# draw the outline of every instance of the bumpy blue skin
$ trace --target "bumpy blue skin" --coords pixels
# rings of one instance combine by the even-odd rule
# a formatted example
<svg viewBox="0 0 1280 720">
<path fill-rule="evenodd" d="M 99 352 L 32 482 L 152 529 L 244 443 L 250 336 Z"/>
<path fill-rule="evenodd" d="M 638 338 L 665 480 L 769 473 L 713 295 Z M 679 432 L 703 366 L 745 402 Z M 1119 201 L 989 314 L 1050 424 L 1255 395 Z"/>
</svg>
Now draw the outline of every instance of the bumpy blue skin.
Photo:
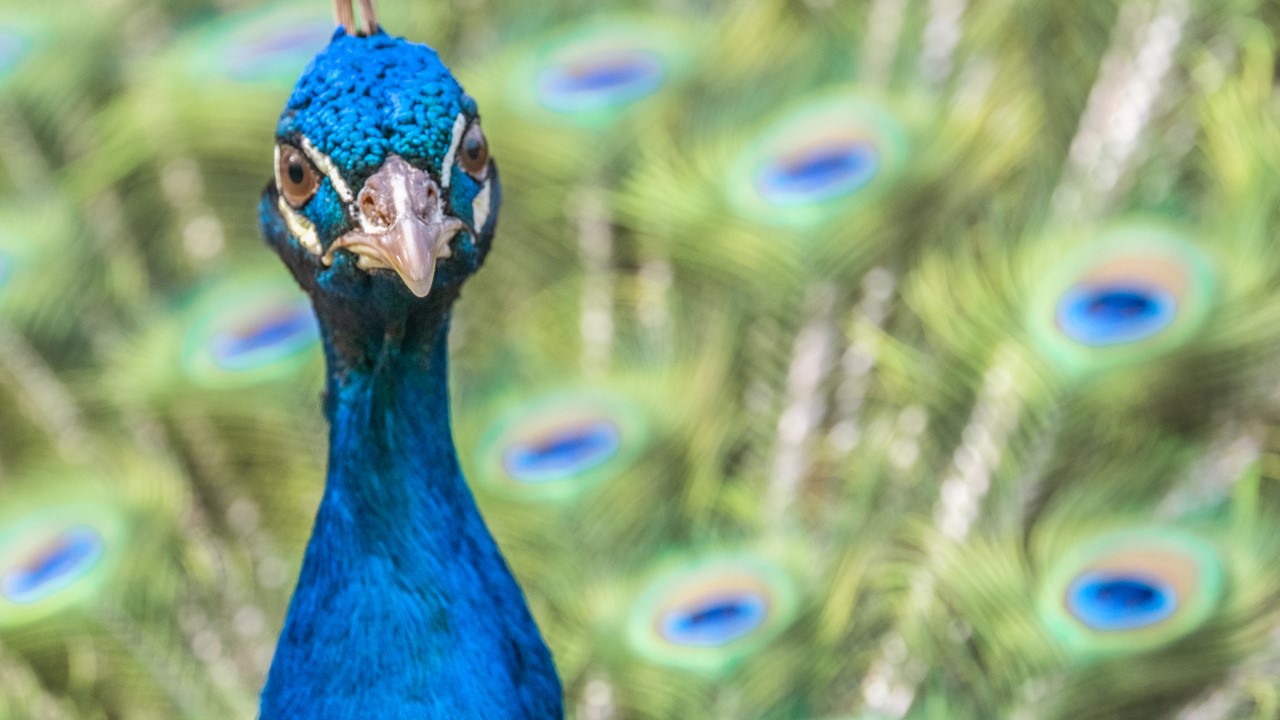
<svg viewBox="0 0 1280 720">
<path fill-rule="evenodd" d="M 460 472 L 450 430 L 446 361 L 448 313 L 463 281 L 479 267 L 489 246 L 499 198 L 495 168 L 490 168 L 493 213 L 485 226 L 456 236 L 452 257 L 439 262 L 435 283 L 426 298 L 415 298 L 394 273 L 386 270 L 362 271 L 344 249 L 328 268 L 293 239 L 276 207 L 276 188 L 268 186 L 259 209 L 263 234 L 311 297 L 320 323 L 328 367 L 325 408 L 331 427 L 328 479 L 300 576 L 261 701 L 262 720 L 422 720 L 426 718 L 562 718 L 561 687 L 550 656 L 514 580 L 482 520 Z M 298 143 L 303 136 L 334 161 L 347 183 L 355 190 L 394 152 L 439 180 L 456 113 L 476 114 L 475 107 L 430 48 L 386 36 L 350 37 L 338 31 L 329 47 L 311 63 L 289 101 L 278 128 L 278 140 Z M 329 180 L 301 210 L 315 225 L 325 248 L 351 225 Z M 471 226 L 471 202 L 481 186 L 455 166 L 448 210 Z"/>
</svg>

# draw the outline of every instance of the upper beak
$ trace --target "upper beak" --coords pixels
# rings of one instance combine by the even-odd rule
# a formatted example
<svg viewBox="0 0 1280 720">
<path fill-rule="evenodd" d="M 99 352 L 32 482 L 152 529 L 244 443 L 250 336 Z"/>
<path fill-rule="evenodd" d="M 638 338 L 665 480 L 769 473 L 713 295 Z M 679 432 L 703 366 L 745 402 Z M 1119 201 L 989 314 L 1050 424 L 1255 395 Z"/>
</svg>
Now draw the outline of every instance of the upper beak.
<svg viewBox="0 0 1280 720">
<path fill-rule="evenodd" d="M 338 238 L 324 255 L 325 262 L 330 263 L 337 248 L 345 248 L 357 255 L 357 266 L 363 269 L 389 268 L 395 271 L 414 295 L 424 298 L 431 289 L 437 260 L 450 256 L 449 242 L 464 226 L 460 220 L 444 213 L 440 189 L 428 175 L 398 156 L 392 154 L 366 182 L 356 197 L 355 213 L 359 226 Z"/>
</svg>

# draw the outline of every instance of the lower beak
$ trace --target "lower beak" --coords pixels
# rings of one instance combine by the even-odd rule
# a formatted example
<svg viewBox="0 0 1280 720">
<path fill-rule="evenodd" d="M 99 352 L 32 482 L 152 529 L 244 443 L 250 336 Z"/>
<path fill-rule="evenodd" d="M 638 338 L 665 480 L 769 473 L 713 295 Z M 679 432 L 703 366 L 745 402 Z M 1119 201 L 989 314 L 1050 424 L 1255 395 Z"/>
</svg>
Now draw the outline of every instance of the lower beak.
<svg viewBox="0 0 1280 720">
<path fill-rule="evenodd" d="M 356 198 L 355 215 L 359 226 L 337 239 L 324 254 L 325 263 L 331 263 L 335 250 L 343 248 L 357 255 L 357 266 L 362 269 L 388 268 L 395 271 L 415 297 L 425 297 L 431 289 L 437 260 L 451 256 L 449 242 L 464 226 L 460 220 L 444 213 L 442 196 L 438 186 L 428 175 L 394 154 L 366 182 Z"/>
</svg>

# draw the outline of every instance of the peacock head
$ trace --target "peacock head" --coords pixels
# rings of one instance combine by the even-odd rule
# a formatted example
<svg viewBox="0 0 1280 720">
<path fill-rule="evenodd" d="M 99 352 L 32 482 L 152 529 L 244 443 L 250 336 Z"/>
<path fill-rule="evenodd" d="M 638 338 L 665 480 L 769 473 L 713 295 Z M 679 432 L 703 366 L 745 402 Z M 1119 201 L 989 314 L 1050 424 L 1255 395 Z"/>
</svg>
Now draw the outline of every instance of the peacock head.
<svg viewBox="0 0 1280 720">
<path fill-rule="evenodd" d="M 260 207 L 265 236 L 321 310 L 322 303 L 375 308 L 381 313 L 407 314 L 420 307 L 448 308 L 466 277 L 476 271 L 490 248 L 500 197 L 499 181 L 475 105 L 431 48 L 387 35 L 379 29 L 366 35 L 349 34 L 340 26 L 328 47 L 314 58 L 294 88 L 276 129 L 274 181 L 266 189 Z"/>
</svg>

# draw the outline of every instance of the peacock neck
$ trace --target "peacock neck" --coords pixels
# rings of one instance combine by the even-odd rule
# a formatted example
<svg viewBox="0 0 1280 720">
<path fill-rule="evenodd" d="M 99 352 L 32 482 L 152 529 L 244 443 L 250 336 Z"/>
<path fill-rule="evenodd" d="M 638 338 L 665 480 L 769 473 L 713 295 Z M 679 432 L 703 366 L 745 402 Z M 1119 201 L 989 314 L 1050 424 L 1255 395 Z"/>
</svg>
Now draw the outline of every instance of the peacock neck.
<svg viewBox="0 0 1280 720">
<path fill-rule="evenodd" d="M 456 521 L 478 517 L 470 494 L 462 478 L 452 440 L 447 375 L 447 316 L 413 336 L 404 330 L 386 330 L 380 347 L 356 360 L 329 347 L 325 410 L 330 424 L 330 454 L 325 500 L 340 504 L 358 517 L 376 522 L 361 523 L 362 535 L 387 534 L 386 542 L 422 541 L 421 535 L 444 532 Z"/>
<path fill-rule="evenodd" d="M 446 360 L 448 317 L 411 331 L 384 332 L 382 348 L 359 342 L 342 346 L 326 331 L 329 366 L 326 407 L 332 430 L 327 484 L 298 583 L 263 696 L 262 720 L 371 717 L 400 720 L 442 717 L 554 717 L 559 711 L 559 686 L 549 656 L 514 581 L 483 522 L 460 472 L 450 431 Z M 373 353 L 351 353 L 354 347 L 365 347 Z M 541 704 L 553 696 L 556 710 Z"/>
</svg>

